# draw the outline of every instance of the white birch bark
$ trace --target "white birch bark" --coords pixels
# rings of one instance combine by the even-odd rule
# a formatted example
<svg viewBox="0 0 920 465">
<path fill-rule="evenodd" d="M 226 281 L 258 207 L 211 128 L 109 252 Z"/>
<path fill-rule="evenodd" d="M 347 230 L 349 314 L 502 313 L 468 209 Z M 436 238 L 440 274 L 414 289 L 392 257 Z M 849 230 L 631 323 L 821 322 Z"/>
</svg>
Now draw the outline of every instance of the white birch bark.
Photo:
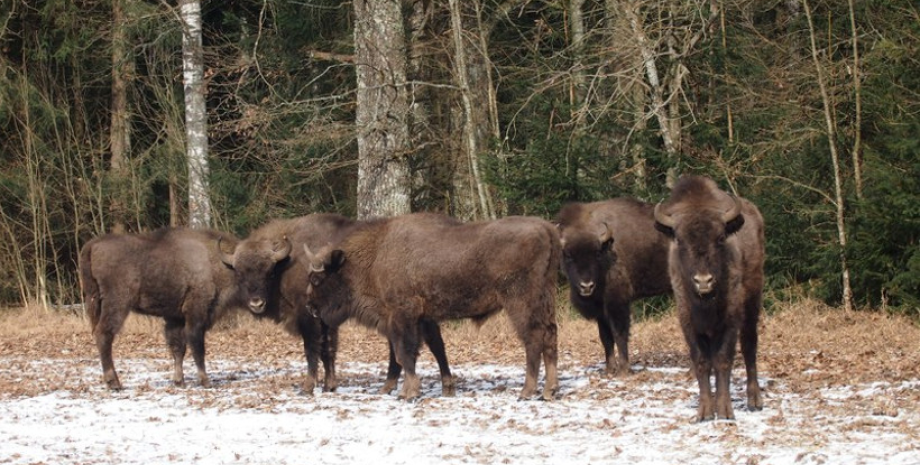
<svg viewBox="0 0 920 465">
<path fill-rule="evenodd" d="M 822 99 L 828 140 L 832 160 L 834 175 L 836 218 L 841 261 L 842 297 L 845 311 L 851 311 L 853 307 L 853 298 L 846 250 L 847 244 L 847 238 L 845 220 L 845 206 L 844 202 L 841 167 L 836 145 L 836 129 L 833 119 L 831 102 L 826 86 L 823 68 L 819 59 L 814 27 L 810 7 L 807 0 L 803 0 L 802 4 L 804 8 L 808 21 L 813 62 L 816 68 L 817 79 Z"/>
<path fill-rule="evenodd" d="M 479 133 L 480 131 L 490 129 L 489 125 L 481 120 L 487 118 L 487 112 L 478 112 L 483 114 L 478 122 L 474 114 L 473 99 L 470 78 L 471 71 L 468 64 L 463 35 L 464 31 L 460 8 L 459 0 L 449 0 L 452 34 L 455 50 L 455 61 L 456 65 L 455 74 L 458 81 L 464 113 L 464 134 L 467 156 L 469 163 L 473 186 L 478 199 L 481 218 L 494 219 L 494 214 L 486 187 L 482 179 L 478 158 L 481 147 L 480 140 L 484 138 Z"/>
<path fill-rule="evenodd" d="M 203 59 L 201 6 L 199 0 L 180 0 L 180 13 L 183 24 L 183 70 L 187 148 L 189 226 L 193 228 L 205 228 L 211 225 L 211 209 L 209 189 L 208 141 L 207 134 L 207 115 L 205 103 L 205 89 L 203 79 Z"/>
</svg>

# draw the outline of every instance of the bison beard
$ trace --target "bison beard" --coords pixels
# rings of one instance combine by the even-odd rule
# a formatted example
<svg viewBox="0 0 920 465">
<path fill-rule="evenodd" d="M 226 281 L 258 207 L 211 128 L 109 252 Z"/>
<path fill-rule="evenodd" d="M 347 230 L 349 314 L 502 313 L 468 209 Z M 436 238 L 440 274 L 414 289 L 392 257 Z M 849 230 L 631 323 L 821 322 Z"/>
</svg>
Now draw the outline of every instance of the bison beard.
<svg viewBox="0 0 920 465">
<path fill-rule="evenodd" d="M 200 384 L 209 388 L 210 382 L 205 369 L 205 333 L 226 310 L 238 304 L 231 274 L 219 260 L 216 245 L 220 233 L 206 230 L 164 229 L 149 234 L 127 235 L 104 235 L 91 240 L 81 250 L 79 267 L 84 304 L 99 353 L 103 370 L 103 379 L 110 389 L 122 389 L 112 358 L 112 344 L 130 311 L 163 318 L 165 322 L 165 337 L 174 361 L 173 381 L 178 385 L 185 383 L 182 366 L 187 346 L 191 346 Z"/>
<path fill-rule="evenodd" d="M 607 374 L 623 375 L 629 373 L 628 344 L 631 314 L 630 304 L 633 300 L 667 293 L 672 289 L 667 274 L 667 253 L 669 242 L 665 237 L 652 231 L 654 226 L 653 205 L 626 198 L 589 203 L 570 203 L 563 207 L 556 217 L 563 248 L 563 269 L 569 279 L 571 303 L 584 317 L 596 321 L 605 356 Z"/>
<path fill-rule="evenodd" d="M 557 332 L 554 301 L 555 285 L 561 251 L 557 231 L 550 223 L 536 218 L 514 217 L 481 223 L 451 224 L 431 220 L 441 215 L 414 214 L 362 222 L 339 243 L 313 253 L 308 247 L 304 250 L 311 262 L 308 289 L 310 303 L 327 324 L 337 325 L 349 318 L 376 329 L 388 338 L 398 362 L 405 369 L 406 377 L 400 397 L 409 400 L 420 396 L 420 382 L 414 368 L 420 343 L 420 323 L 466 318 L 480 323 L 504 308 L 526 349 L 526 376 L 521 398 L 529 398 L 535 395 L 541 357 L 547 371 L 543 399 L 552 399 L 557 389 Z"/>
<path fill-rule="evenodd" d="M 757 328 L 762 303 L 764 251 L 764 223 L 759 210 L 751 202 L 730 196 L 718 188 L 711 179 L 686 175 L 676 183 L 668 200 L 655 208 L 656 228 L 672 239 L 669 254 L 669 274 L 674 291 L 679 319 L 699 385 L 700 397 L 696 421 L 703 421 L 715 418 L 734 419 L 730 395 L 730 376 L 739 334 L 747 375 L 747 409 L 760 410 L 763 406 L 757 378 L 756 360 L 758 339 Z M 717 391 L 713 400 L 710 376 L 714 371 Z"/>
</svg>

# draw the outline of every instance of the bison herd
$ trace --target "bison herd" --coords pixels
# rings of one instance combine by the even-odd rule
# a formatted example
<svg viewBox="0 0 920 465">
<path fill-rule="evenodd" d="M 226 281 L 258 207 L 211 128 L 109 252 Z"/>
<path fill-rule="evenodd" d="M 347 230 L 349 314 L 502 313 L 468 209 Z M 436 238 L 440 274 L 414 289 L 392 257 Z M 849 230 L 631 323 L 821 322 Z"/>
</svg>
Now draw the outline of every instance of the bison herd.
<svg viewBox="0 0 920 465">
<path fill-rule="evenodd" d="M 104 381 L 110 389 L 122 388 L 112 360 L 112 344 L 130 311 L 164 318 L 166 340 L 174 360 L 174 383 L 183 384 L 182 362 L 190 345 L 202 387 L 211 385 L 205 369 L 205 333 L 228 309 L 243 308 L 260 318 L 269 318 L 303 340 L 308 369 L 301 388 L 309 396 L 319 382 L 319 361 L 324 365 L 323 391 L 334 391 L 338 385 L 335 370 L 339 325 L 350 319 L 378 331 L 389 342 L 390 360 L 383 392 L 393 391 L 403 369 L 406 374 L 399 397 L 410 401 L 421 394 L 415 364 L 423 342 L 439 364 L 444 396 L 456 392 L 439 326 L 440 322 L 465 318 L 480 323 L 504 309 L 525 350 L 525 379 L 521 399 L 536 397 L 541 360 L 546 374 L 540 398 L 551 401 L 558 391 L 555 293 L 560 268 L 568 279 L 572 304 L 584 317 L 596 321 L 610 375 L 629 373 L 628 344 L 632 300 L 672 292 L 700 391 L 697 421 L 734 418 L 729 390 L 731 369 L 738 340 L 747 372 L 747 409 L 763 408 L 756 367 L 759 316 L 763 290 L 764 224 L 754 204 L 724 192 L 709 178 L 685 175 L 676 182 L 669 197 L 655 206 L 628 198 L 566 205 L 552 222 L 532 217 L 509 217 L 491 221 L 465 223 L 444 215 L 423 213 L 358 221 L 329 213 L 270 222 L 242 240 L 211 230 L 166 229 L 140 234 L 104 235 L 89 241 L 81 251 L 79 266 L 84 303 L 101 360 Z"/>
</svg>

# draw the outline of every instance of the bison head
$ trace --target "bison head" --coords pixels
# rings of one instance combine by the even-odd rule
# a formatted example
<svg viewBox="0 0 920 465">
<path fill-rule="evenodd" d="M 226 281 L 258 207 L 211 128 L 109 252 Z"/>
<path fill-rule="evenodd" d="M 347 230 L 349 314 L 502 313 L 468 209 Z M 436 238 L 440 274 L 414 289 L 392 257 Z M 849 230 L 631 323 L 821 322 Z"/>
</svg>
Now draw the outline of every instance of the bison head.
<svg viewBox="0 0 920 465">
<path fill-rule="evenodd" d="M 592 224 L 587 227 L 560 227 L 560 235 L 563 252 L 563 268 L 568 278 L 571 288 L 583 297 L 590 297 L 597 291 L 603 292 L 602 288 L 606 281 L 606 274 L 615 261 L 615 257 L 612 251 L 612 247 L 614 240 L 606 223 Z"/>
<path fill-rule="evenodd" d="M 277 267 L 280 262 L 288 257 L 292 248 L 290 241 L 285 237 L 282 241 L 258 240 L 246 240 L 239 243 L 232 255 L 221 251 L 218 239 L 218 248 L 223 263 L 234 270 L 236 283 L 250 311 L 257 314 L 263 313 L 266 309 L 266 304 L 271 287 L 275 284 Z"/>
<path fill-rule="evenodd" d="M 707 205 L 682 205 L 678 202 L 666 206 L 659 203 L 655 208 L 656 228 L 671 238 L 676 249 L 676 263 L 672 263 L 672 269 L 678 269 L 682 280 L 693 288 L 699 296 L 705 297 L 713 294 L 720 282 L 724 280 L 730 258 L 726 240 L 744 225 L 744 217 L 741 213 L 741 202 L 733 195 L 728 202 L 728 206 L 714 207 Z"/>
<path fill-rule="evenodd" d="M 325 246 L 315 253 L 311 251 L 307 244 L 303 244 L 303 248 L 308 269 L 307 295 L 308 301 L 310 306 L 315 307 L 318 302 L 322 300 L 321 296 L 323 285 L 329 276 L 339 271 L 346 260 L 343 250 L 333 249 L 331 245 Z"/>
</svg>

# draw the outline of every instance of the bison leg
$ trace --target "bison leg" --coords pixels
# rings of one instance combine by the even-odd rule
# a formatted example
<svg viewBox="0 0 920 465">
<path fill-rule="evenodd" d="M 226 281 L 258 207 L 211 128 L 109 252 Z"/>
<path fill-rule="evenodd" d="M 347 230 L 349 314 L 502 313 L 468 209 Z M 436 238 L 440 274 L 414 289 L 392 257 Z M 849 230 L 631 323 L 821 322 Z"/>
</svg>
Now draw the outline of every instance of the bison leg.
<svg viewBox="0 0 920 465">
<path fill-rule="evenodd" d="M 388 342 L 389 354 L 389 358 L 387 374 L 385 382 L 380 391 L 381 394 L 390 394 L 397 386 L 399 377 L 402 371 L 402 367 L 396 360 L 395 350 L 392 343 Z"/>
<path fill-rule="evenodd" d="M 737 336 L 738 332 L 736 328 L 729 328 L 723 334 L 717 350 L 714 354 L 714 369 L 716 381 L 715 404 L 715 417 L 719 418 L 733 420 L 734 416 L 730 392 L 731 374 L 737 342 Z"/>
<path fill-rule="evenodd" d="M 554 323 L 550 327 L 545 330 L 543 339 L 544 343 L 542 352 L 546 375 L 543 397 L 544 400 L 553 400 L 558 390 L 558 380 L 557 363 L 558 359 L 557 344 L 557 329 Z"/>
<path fill-rule="evenodd" d="M 420 381 L 416 371 L 416 361 L 419 354 L 419 321 L 403 321 L 393 325 L 396 330 L 390 332 L 389 339 L 392 343 L 397 363 L 403 367 L 405 371 L 405 378 L 402 390 L 399 395 L 400 398 L 408 401 L 416 399 L 420 396 Z"/>
<path fill-rule="evenodd" d="M 334 392 L 337 388 L 337 379 L 335 369 L 335 361 L 337 353 L 338 343 L 338 327 L 332 327 L 322 324 L 323 341 L 321 351 L 321 357 L 324 368 L 324 381 L 323 392 Z"/>
<path fill-rule="evenodd" d="M 186 339 L 184 331 L 185 321 L 181 319 L 166 318 L 164 332 L 165 338 L 173 359 L 174 367 L 172 381 L 177 386 L 184 386 L 184 382 L 183 363 L 186 352 Z"/>
<path fill-rule="evenodd" d="M 747 378 L 746 390 L 747 396 L 747 409 L 750 411 L 758 411 L 763 409 L 763 404 L 760 387 L 758 381 L 758 373 L 756 364 L 758 345 L 758 325 L 760 306 L 760 298 L 746 304 L 746 317 L 743 323 L 740 336 L 741 349 L 745 365 Z"/>
<path fill-rule="evenodd" d="M 103 314 L 93 331 L 103 371 L 103 380 L 110 390 L 120 390 L 124 387 L 121 384 L 114 366 L 112 351 L 113 342 L 116 335 L 122 327 L 127 315 L 127 309 L 122 313 L 113 314 L 103 307 Z"/>
<path fill-rule="evenodd" d="M 699 388 L 699 403 L 697 415 L 695 421 L 700 422 L 714 419 L 714 410 L 712 390 L 710 382 L 710 378 L 712 371 L 712 361 L 709 353 L 703 354 L 700 350 L 699 343 L 695 340 L 690 346 L 690 352 L 693 369 L 697 379 Z"/>
<path fill-rule="evenodd" d="M 557 353 L 557 347 L 555 315 L 551 297 L 545 297 L 541 300 L 547 304 L 530 308 L 520 304 L 513 304 L 505 303 L 506 313 L 512 321 L 517 333 L 525 348 L 525 381 L 519 399 L 530 399 L 535 395 L 539 374 L 541 357 L 547 365 L 547 376 L 543 394 L 543 400 L 552 400 L 558 388 L 558 381 L 556 369 Z"/>
<path fill-rule="evenodd" d="M 607 372 L 616 376 L 628 375 L 630 371 L 628 343 L 630 327 L 630 309 L 629 305 L 616 302 L 612 303 L 607 302 L 606 311 L 606 315 L 608 322 L 608 331 L 610 331 L 611 346 L 607 355 Z M 614 343 L 616 347 L 616 359 L 614 356 Z"/>
<path fill-rule="evenodd" d="M 426 344 L 436 359 L 441 377 L 442 389 L 442 395 L 446 397 L 453 397 L 456 392 L 456 386 L 449 367 L 444 343 L 438 323 L 428 320 L 423 320 L 420 324 L 422 336 Z"/>
<path fill-rule="evenodd" d="M 188 343 L 191 347 L 192 354 L 196 365 L 199 382 L 202 387 L 209 388 L 212 386 L 206 371 L 205 362 L 205 335 L 206 329 L 203 323 L 198 323 L 191 325 L 187 325 L 186 332 Z"/>
<path fill-rule="evenodd" d="M 605 371 L 607 375 L 614 375 L 616 368 L 614 337 L 612 330 L 608 322 L 604 316 L 598 318 L 597 323 L 599 335 L 605 354 Z"/>
<path fill-rule="evenodd" d="M 312 396 L 318 380 L 318 374 L 319 358 L 322 351 L 323 339 L 323 333 L 319 319 L 307 316 L 297 319 L 297 327 L 303 341 L 304 352 L 307 363 L 307 372 L 301 386 L 303 393 L 308 396 Z"/>
</svg>

